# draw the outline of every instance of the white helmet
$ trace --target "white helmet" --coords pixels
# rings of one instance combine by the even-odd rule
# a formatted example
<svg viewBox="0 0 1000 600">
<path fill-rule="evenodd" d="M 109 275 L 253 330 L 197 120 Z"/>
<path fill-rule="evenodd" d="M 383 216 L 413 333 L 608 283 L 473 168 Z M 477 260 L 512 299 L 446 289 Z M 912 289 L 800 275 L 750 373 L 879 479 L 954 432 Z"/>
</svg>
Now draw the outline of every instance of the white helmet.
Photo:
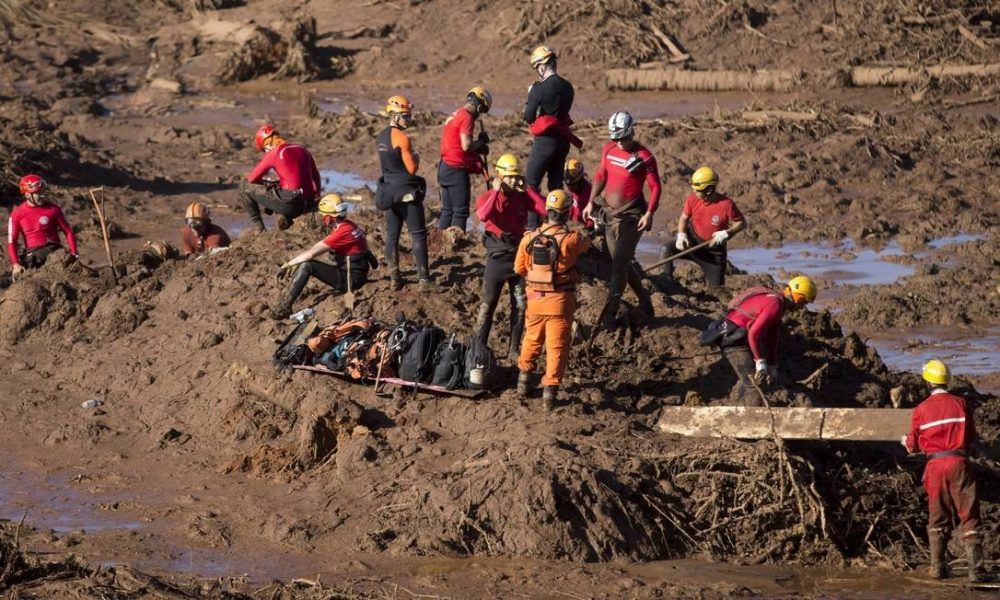
<svg viewBox="0 0 1000 600">
<path fill-rule="evenodd" d="M 627 111 L 620 111 L 613 114 L 609 119 L 608 126 L 609 136 L 611 140 L 620 140 L 632 136 L 634 129 L 634 119 Z"/>
</svg>

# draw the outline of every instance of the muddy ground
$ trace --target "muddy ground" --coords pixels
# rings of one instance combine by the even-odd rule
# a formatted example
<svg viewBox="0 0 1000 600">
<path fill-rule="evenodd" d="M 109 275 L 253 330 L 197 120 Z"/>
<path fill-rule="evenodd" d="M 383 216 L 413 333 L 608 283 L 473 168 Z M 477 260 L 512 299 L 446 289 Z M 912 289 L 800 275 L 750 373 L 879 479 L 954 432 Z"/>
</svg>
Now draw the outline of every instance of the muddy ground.
<svg viewBox="0 0 1000 600">
<path fill-rule="evenodd" d="M 863 337 L 869 330 L 897 333 L 934 323 L 974 340 L 997 313 L 1000 291 L 997 254 L 998 78 L 927 81 L 896 89 L 840 88 L 838 72 L 850 65 L 995 61 L 1000 16 L 984 2 L 931 2 L 918 11 L 887 2 L 844 7 L 786 1 L 650 3 L 641 19 L 631 3 L 599 2 L 551 11 L 451 2 L 304 3 L 279 10 L 262 1 L 215 11 L 212 2 L 125 2 L 114 5 L 78 0 L 47 11 L 41 2 L 0 2 L 0 118 L 3 200 L 12 206 L 17 176 L 43 171 L 78 233 L 87 268 L 54 259 L 22 282 L 0 273 L 2 449 L 9 458 L 1 491 L 9 519 L 28 511 L 19 544 L 47 558 L 83 557 L 58 576 L 0 580 L 23 596 L 124 597 L 145 585 L 166 594 L 144 571 L 164 575 L 175 593 L 211 597 L 495 596 L 648 597 L 881 593 L 946 594 L 954 588 L 928 588 L 915 568 L 926 559 L 920 464 L 893 444 L 786 444 L 666 439 L 654 429 L 660 406 L 684 403 L 725 404 L 732 378 L 694 339 L 732 291 L 771 279 L 733 272 L 724 291 L 709 294 L 691 269 L 679 269 L 678 283 L 649 279 L 657 315 L 650 323 L 628 307 L 625 330 L 575 345 L 565 404 L 550 415 L 502 390 L 485 400 L 380 397 L 365 388 L 314 375 L 274 373 L 269 357 L 289 326 L 271 321 L 266 306 L 280 294 L 273 267 L 321 235 L 306 218 L 287 231 L 239 238 L 228 252 L 198 260 L 162 260 L 141 249 L 147 240 L 177 240 L 184 205 L 201 199 L 234 234 L 243 226 L 233 189 L 256 158 L 249 138 L 265 119 L 311 148 L 323 168 L 375 178 L 373 138 L 384 122 L 374 111 L 389 92 L 411 92 L 420 106 L 413 138 L 431 184 L 440 125 L 471 84 L 485 82 L 494 92 L 497 107 L 487 121 L 495 152 L 527 153 L 530 142 L 516 116 L 531 74 L 523 58 L 540 37 L 566 52 L 560 69 L 579 87 L 577 130 L 587 143 L 580 156 L 592 171 L 607 114 L 627 106 L 643 117 L 638 134 L 658 157 L 666 192 L 650 247 L 669 237 L 692 169 L 713 163 L 752 225 L 733 247 L 852 240 L 861 248 L 900 243 L 918 270 L 904 281 L 855 289 L 838 286 L 832 307 L 790 317 L 781 370 L 787 386 L 769 393 L 777 405 L 888 407 L 894 387 L 905 407 L 923 398 L 918 376 L 889 370 Z M 362 291 L 358 311 L 389 321 L 399 312 L 468 335 L 484 257 L 477 237 L 433 233 L 431 249 L 436 290 L 391 292 L 382 272 Z M 653 26 L 681 40 L 697 68 L 793 68 L 804 70 L 801 87 L 789 94 L 623 94 L 604 91 L 602 70 L 666 58 Z M 958 388 L 979 403 L 980 431 L 997 460 L 1000 402 L 996 372 L 959 379 Z M 105 187 L 123 279 L 112 282 L 88 190 Z M 998 559 L 997 470 L 981 462 L 989 559 Z M 599 257 L 580 291 L 581 335 L 588 336 L 604 295 Z M 345 311 L 343 302 L 312 285 L 300 302 L 332 321 Z M 357 215 L 380 250 L 382 229 L 362 190 Z M 815 112 L 810 120 L 747 120 L 747 110 Z M 960 233 L 984 236 L 958 248 L 930 249 L 930 240 Z M 506 348 L 506 316 L 495 327 L 492 346 Z M 797 384 L 825 364 L 826 376 L 813 386 Z M 105 401 L 97 411 L 79 408 L 92 397 Z M 273 577 L 288 585 L 264 588 Z"/>
</svg>

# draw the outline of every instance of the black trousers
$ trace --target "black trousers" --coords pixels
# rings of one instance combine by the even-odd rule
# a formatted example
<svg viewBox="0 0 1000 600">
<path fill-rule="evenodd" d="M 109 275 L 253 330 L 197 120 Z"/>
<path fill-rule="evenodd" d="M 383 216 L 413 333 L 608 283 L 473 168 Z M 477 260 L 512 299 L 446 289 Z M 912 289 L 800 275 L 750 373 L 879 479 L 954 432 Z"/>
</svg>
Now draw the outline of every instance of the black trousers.
<svg viewBox="0 0 1000 600">
<path fill-rule="evenodd" d="M 19 261 L 21 265 L 27 269 L 38 268 L 44 265 L 48 257 L 52 252 L 62 247 L 57 243 L 51 242 L 36 248 L 28 249 L 19 255 Z"/>
<path fill-rule="evenodd" d="M 325 262 L 312 260 L 301 264 L 296 270 L 288 296 L 289 302 L 294 303 L 310 279 L 315 278 L 341 293 L 347 292 L 348 271 L 346 260 L 341 260 L 341 264 L 336 265 Z M 361 257 L 352 261 L 350 270 L 351 292 L 358 289 L 368 282 L 369 262 Z"/>
<path fill-rule="evenodd" d="M 745 406 L 762 406 L 763 402 L 754 387 L 752 380 L 755 370 L 754 359 L 746 343 L 721 349 L 722 357 L 730 366 L 737 378 L 737 382 L 731 393 L 731 398 Z"/>
<path fill-rule="evenodd" d="M 541 182 L 544 175 L 548 177 L 548 191 L 562 189 L 565 164 L 570 148 L 570 142 L 560 136 L 541 135 L 534 137 L 525 172 L 525 183 L 541 192 Z"/>
<path fill-rule="evenodd" d="M 524 328 L 526 303 L 526 298 L 523 278 L 514 271 L 514 252 L 488 255 L 485 264 L 481 303 L 477 320 L 477 334 L 481 341 L 487 345 L 492 328 L 494 317 L 504 286 L 508 288 L 511 310 L 511 327 L 509 352 L 519 350 Z"/>
<path fill-rule="evenodd" d="M 410 234 L 413 255 L 417 266 L 418 273 L 425 276 L 429 271 L 428 248 L 427 242 L 426 219 L 422 202 L 397 202 L 388 209 L 384 211 L 386 222 L 385 256 L 390 269 L 398 270 L 398 246 L 404 222 Z"/>
<path fill-rule="evenodd" d="M 253 184 L 244 180 L 240 182 L 239 195 L 252 224 L 259 229 L 263 229 L 263 222 L 261 214 L 261 206 L 270 211 L 291 218 L 297 217 L 311 210 L 312 204 L 311 199 L 305 199 L 296 192 L 290 192 L 273 186 L 258 184 Z"/>
<path fill-rule="evenodd" d="M 726 247 L 723 243 L 723 246 L 702 248 L 677 260 L 685 259 L 694 262 L 701 268 L 706 282 L 710 286 L 716 287 L 724 285 L 727 262 L 727 254 Z M 680 252 L 673 243 L 662 246 L 661 259 L 667 258 Z M 674 274 L 674 260 L 665 264 L 662 271 L 665 276 L 672 278 Z M 703 242 L 689 228 L 687 233 L 692 246 Z"/>
<path fill-rule="evenodd" d="M 462 168 L 451 167 L 441 160 L 438 171 L 438 181 L 440 188 L 440 195 L 442 204 L 438 227 L 442 229 L 455 225 L 465 231 L 470 213 L 471 183 L 469 172 Z"/>
</svg>

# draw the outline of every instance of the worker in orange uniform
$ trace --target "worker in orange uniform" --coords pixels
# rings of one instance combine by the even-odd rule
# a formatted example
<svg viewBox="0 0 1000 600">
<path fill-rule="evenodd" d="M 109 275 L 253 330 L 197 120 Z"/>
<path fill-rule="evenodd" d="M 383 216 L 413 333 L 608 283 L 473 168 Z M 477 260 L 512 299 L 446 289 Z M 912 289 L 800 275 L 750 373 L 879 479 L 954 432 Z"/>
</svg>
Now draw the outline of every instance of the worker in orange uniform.
<svg viewBox="0 0 1000 600">
<path fill-rule="evenodd" d="M 946 553 L 949 535 L 955 518 L 961 523 L 962 533 L 961 540 L 967 551 L 969 581 L 975 583 L 993 580 L 985 572 L 984 566 L 978 485 L 968 463 L 967 455 L 977 436 L 971 408 L 964 398 L 947 392 L 950 379 L 949 368 L 941 360 L 931 360 L 923 366 L 922 377 L 932 388 L 929 396 L 920 403 L 912 413 L 910 432 L 900 440 L 909 453 L 924 452 L 928 458 L 923 480 L 928 496 L 929 519 L 928 530 L 931 563 L 929 575 L 937 580 L 947 577 Z"/>
<path fill-rule="evenodd" d="M 564 190 L 554 190 L 548 194 L 545 202 L 546 224 L 524 235 L 519 245 L 515 263 L 515 271 L 525 278 L 527 303 L 526 314 L 526 328 L 518 361 L 519 373 L 517 392 L 522 397 L 527 397 L 532 372 L 544 346 L 546 353 L 546 369 L 542 379 L 544 408 L 551 411 L 554 406 L 567 364 L 572 342 L 572 324 L 577 305 L 574 288 L 579 279 L 576 267 L 578 257 L 590 248 L 588 237 L 570 229 L 567 225 L 573 205 L 571 197 Z"/>
<path fill-rule="evenodd" d="M 209 209 L 202 203 L 194 202 L 187 207 L 185 217 L 185 227 L 181 229 L 182 245 L 182 253 L 184 257 L 214 249 L 228 247 L 231 241 L 226 231 L 211 221 Z"/>
<path fill-rule="evenodd" d="M 485 159 L 489 152 L 489 135 L 483 130 L 473 139 L 475 123 L 491 109 L 492 97 L 488 90 L 478 85 L 467 93 L 465 104 L 450 115 L 444 124 L 440 146 L 440 162 L 438 168 L 438 179 L 442 205 L 438 228 L 443 229 L 455 227 L 465 232 L 470 211 L 471 189 L 471 175 L 486 175 Z"/>
<path fill-rule="evenodd" d="M 410 232 L 412 253 L 415 260 L 420 288 L 425 288 L 431 285 L 429 269 L 426 222 L 423 202 L 426 195 L 426 181 L 417 174 L 419 166 L 419 156 L 412 148 L 410 140 L 405 131 L 412 122 L 412 105 L 406 97 L 398 95 L 389 98 L 384 110 L 388 115 L 391 123 L 377 135 L 376 146 L 381 169 L 381 176 L 378 182 L 375 198 L 376 207 L 383 211 L 386 221 L 385 254 L 390 271 L 390 282 L 393 289 L 401 289 L 403 284 L 398 263 L 398 245 L 404 222 Z"/>
</svg>

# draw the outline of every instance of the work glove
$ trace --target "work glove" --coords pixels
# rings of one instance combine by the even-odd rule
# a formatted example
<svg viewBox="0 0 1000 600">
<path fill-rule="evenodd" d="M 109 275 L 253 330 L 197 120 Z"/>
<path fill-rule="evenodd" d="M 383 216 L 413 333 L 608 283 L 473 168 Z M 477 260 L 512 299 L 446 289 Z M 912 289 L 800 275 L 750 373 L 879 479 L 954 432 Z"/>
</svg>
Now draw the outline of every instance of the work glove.
<svg viewBox="0 0 1000 600">
<path fill-rule="evenodd" d="M 484 144 L 489 144 L 491 141 L 490 137 L 487 132 L 481 130 L 476 139 Z"/>
<path fill-rule="evenodd" d="M 23 265 L 17 264 L 12 266 L 12 280 L 16 281 L 24 274 L 26 269 Z"/>
<path fill-rule="evenodd" d="M 678 232 L 676 236 L 675 246 L 677 250 L 681 250 L 682 251 L 686 249 L 690 246 L 690 242 L 686 233 L 684 232 Z"/>
<path fill-rule="evenodd" d="M 778 373 L 776 365 L 768 365 L 767 370 L 767 375 L 769 380 L 771 384 L 777 384 L 779 379 L 778 378 Z"/>
<path fill-rule="evenodd" d="M 472 153 L 483 155 L 489 155 L 489 147 L 487 142 L 485 142 L 481 139 L 477 139 L 470 144 L 469 149 Z"/>
<path fill-rule="evenodd" d="M 715 231 L 712 235 L 710 246 L 714 246 L 712 247 L 723 245 L 729 237 L 728 231 L 724 230 L 719 231 Z"/>
<path fill-rule="evenodd" d="M 291 273 L 292 271 L 297 265 L 293 265 L 286 262 L 280 265 L 275 275 L 276 282 L 279 282 Z"/>
<path fill-rule="evenodd" d="M 756 384 L 760 385 L 766 382 L 768 378 L 768 371 L 767 373 L 768 366 L 765 359 L 755 359 L 755 372 L 753 378 Z"/>
<path fill-rule="evenodd" d="M 900 441 L 901 445 L 909 452 L 909 448 L 906 443 L 907 439 L 907 435 L 905 434 L 901 436 Z"/>
</svg>

